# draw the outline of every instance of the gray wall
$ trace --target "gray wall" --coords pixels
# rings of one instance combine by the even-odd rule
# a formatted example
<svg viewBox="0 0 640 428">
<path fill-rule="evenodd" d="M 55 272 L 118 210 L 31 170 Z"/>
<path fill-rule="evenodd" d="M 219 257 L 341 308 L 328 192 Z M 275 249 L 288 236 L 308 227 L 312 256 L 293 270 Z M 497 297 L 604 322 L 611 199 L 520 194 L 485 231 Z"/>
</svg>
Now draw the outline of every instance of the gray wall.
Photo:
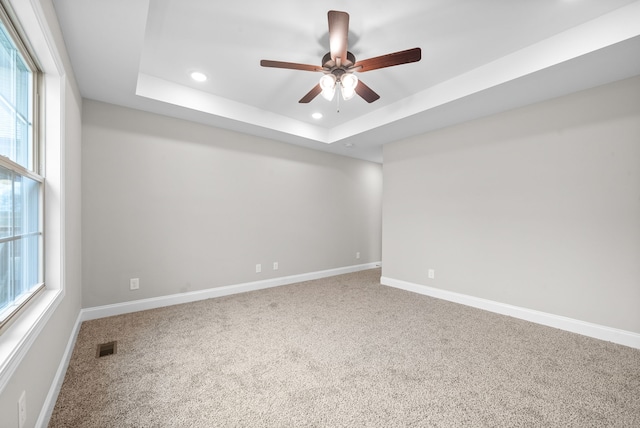
<svg viewBox="0 0 640 428">
<path fill-rule="evenodd" d="M 377 164 L 329 154 L 179 120 L 93 101 L 85 100 L 83 104 L 83 200 L 83 307 L 90 307 L 310 272 L 379 261 L 381 257 L 381 213 L 382 167 Z M 140 290 L 129 291 L 129 278 L 140 278 Z M 254 272 L 257 263 L 262 264 L 262 274 Z M 279 262 L 279 271 L 272 270 L 273 262 Z"/>
<path fill-rule="evenodd" d="M 384 149 L 383 248 L 383 276 L 640 333 L 640 126 L 640 77 L 623 81 L 387 145 Z M 429 268 L 435 269 L 435 279 L 428 279 Z"/>
<path fill-rule="evenodd" d="M 49 261 L 61 259 L 63 265 L 51 267 L 46 274 L 47 284 L 55 288 L 60 287 L 60 271 L 64 280 L 64 297 L 44 328 L 37 337 L 22 360 L 0 396 L 0 427 L 18 427 L 18 400 L 22 391 L 26 392 L 27 421 L 26 426 L 31 427 L 35 425 L 53 381 L 80 311 L 81 295 L 81 190 L 80 180 L 81 176 L 81 99 L 73 78 L 53 7 L 50 0 L 40 0 L 46 19 L 42 24 L 49 26 L 54 42 L 62 57 L 67 74 L 64 80 L 64 95 L 59 107 L 62 118 L 61 126 L 63 138 L 63 146 L 60 150 L 56 144 L 49 143 L 48 154 L 54 157 L 52 151 L 57 152 L 62 156 L 60 177 L 50 180 L 51 184 L 47 186 L 48 206 L 57 206 L 56 212 L 49 212 L 49 218 L 61 216 L 62 225 L 57 223 L 58 228 L 45 230 L 49 237 L 65 233 L 58 238 L 49 240 L 49 247 L 45 256 Z M 55 127 L 55 118 L 48 116 L 49 123 Z M 58 202 L 63 203 L 62 208 L 58 207 Z M 56 278 L 50 281 L 52 275 Z"/>
</svg>

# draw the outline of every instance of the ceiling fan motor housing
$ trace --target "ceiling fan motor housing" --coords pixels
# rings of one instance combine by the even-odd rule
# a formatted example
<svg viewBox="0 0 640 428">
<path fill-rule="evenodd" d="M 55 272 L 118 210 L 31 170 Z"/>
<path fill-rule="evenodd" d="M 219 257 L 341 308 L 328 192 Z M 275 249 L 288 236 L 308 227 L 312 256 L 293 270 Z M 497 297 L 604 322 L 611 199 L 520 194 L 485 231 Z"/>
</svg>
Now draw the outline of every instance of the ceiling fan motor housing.
<svg viewBox="0 0 640 428">
<path fill-rule="evenodd" d="M 339 68 L 335 61 L 331 57 L 331 53 L 329 52 L 323 56 L 322 61 L 322 67 L 330 70 L 328 71 L 338 77 L 343 74 L 351 67 L 355 64 L 356 60 L 355 56 L 351 52 L 347 52 L 347 56 L 346 61 L 342 60 Z M 343 71 L 338 74 L 334 73 L 337 69 Z"/>
</svg>

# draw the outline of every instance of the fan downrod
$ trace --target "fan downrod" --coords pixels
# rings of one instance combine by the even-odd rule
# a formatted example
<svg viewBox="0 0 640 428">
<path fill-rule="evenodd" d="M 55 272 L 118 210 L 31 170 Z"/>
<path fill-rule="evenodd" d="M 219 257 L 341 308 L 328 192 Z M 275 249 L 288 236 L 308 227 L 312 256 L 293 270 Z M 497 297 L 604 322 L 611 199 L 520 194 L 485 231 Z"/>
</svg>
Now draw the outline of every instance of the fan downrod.
<svg viewBox="0 0 640 428">
<path fill-rule="evenodd" d="M 332 60 L 330 51 L 322 57 L 322 67 L 326 69 L 331 73 L 337 69 L 343 69 L 345 72 L 351 67 L 355 64 L 356 60 L 355 56 L 351 52 L 347 52 L 347 56 L 346 61 L 340 61 L 340 64 L 337 64 L 336 61 Z"/>
</svg>

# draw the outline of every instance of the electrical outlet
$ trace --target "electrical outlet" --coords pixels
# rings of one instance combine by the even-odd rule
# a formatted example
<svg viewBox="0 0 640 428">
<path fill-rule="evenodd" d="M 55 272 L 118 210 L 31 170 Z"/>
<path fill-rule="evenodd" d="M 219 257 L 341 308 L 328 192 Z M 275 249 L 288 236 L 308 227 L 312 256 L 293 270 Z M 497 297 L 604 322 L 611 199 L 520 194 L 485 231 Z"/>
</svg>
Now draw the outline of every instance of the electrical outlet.
<svg viewBox="0 0 640 428">
<path fill-rule="evenodd" d="M 20 396 L 18 403 L 18 407 L 19 417 L 18 422 L 19 420 L 19 428 L 23 428 L 25 426 L 27 417 L 26 408 L 26 391 L 23 391 Z"/>
<path fill-rule="evenodd" d="M 429 269 L 428 272 L 428 278 L 431 279 L 435 279 L 435 270 L 433 269 Z"/>
<path fill-rule="evenodd" d="M 130 290 L 135 290 L 139 289 L 139 278 L 131 278 L 130 281 Z"/>
<path fill-rule="evenodd" d="M 356 259 L 360 259 L 360 252 L 356 252 Z"/>
<path fill-rule="evenodd" d="M 273 270 L 278 270 L 279 266 L 278 262 L 274 262 L 273 265 Z"/>
<path fill-rule="evenodd" d="M 261 270 L 262 272 L 261 264 L 256 264 L 256 273 L 261 273 Z"/>
</svg>

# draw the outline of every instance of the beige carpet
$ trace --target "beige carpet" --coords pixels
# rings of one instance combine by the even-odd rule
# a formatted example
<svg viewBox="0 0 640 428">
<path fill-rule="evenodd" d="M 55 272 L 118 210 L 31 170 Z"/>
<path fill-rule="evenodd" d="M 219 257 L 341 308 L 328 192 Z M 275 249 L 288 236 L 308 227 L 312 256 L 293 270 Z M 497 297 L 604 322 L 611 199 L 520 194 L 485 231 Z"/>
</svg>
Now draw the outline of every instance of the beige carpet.
<svg viewBox="0 0 640 428">
<path fill-rule="evenodd" d="M 640 427 L 640 351 L 499 315 L 379 285 L 379 269 L 232 296 L 85 322 L 82 326 L 49 427 L 393 427 L 397 426 L 620 427 Z M 96 345 L 117 339 L 117 354 L 96 359 Z"/>
</svg>

